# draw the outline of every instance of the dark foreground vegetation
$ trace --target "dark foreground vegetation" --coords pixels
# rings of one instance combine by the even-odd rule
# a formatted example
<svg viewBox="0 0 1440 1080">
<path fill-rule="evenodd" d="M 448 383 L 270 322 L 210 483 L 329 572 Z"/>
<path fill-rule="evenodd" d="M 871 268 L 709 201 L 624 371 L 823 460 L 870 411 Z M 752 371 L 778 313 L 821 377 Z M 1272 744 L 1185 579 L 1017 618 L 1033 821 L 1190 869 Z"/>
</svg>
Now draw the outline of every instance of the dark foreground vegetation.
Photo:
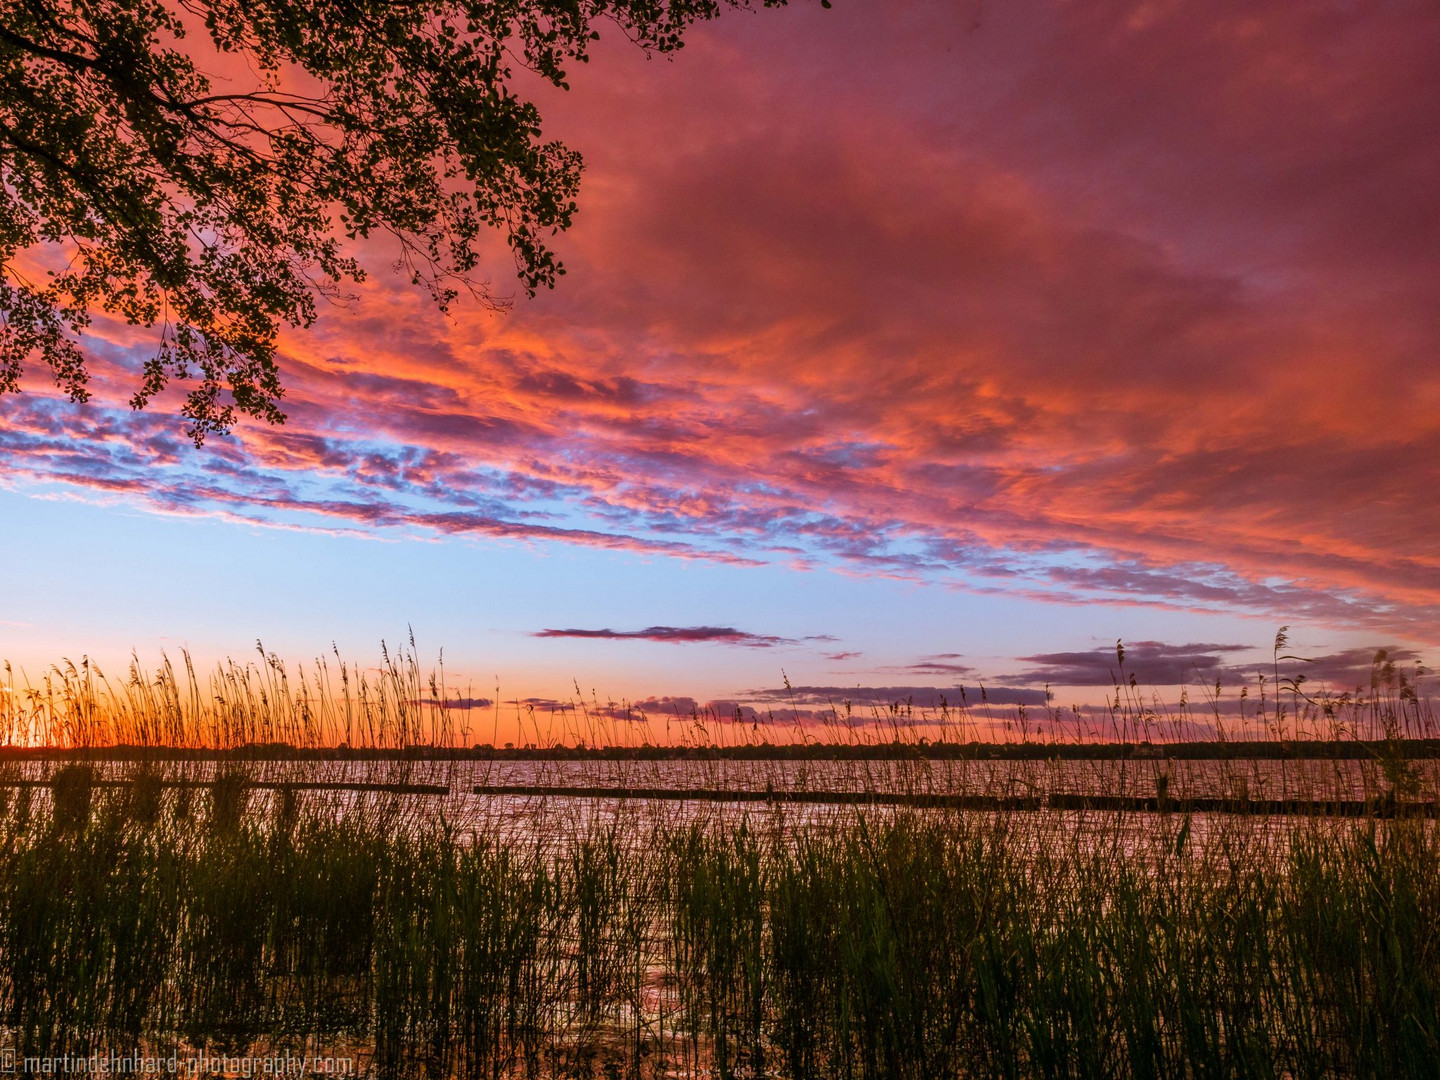
<svg viewBox="0 0 1440 1080">
<path fill-rule="evenodd" d="M 453 820 L 389 793 L 255 791 L 235 772 L 204 788 L 163 788 L 143 770 L 130 786 L 94 787 L 87 768 L 70 766 L 45 787 L 4 788 L 0 838 L 0 1042 L 26 1054 L 188 1050 L 346 1052 L 380 1076 L 1116 1077 L 1435 1077 L 1440 1051 L 1440 837 L 1433 822 L 1308 820 L 1144 814 L 1023 814 L 838 808 L 822 818 L 769 808 L 719 815 L 570 800 L 519 829 L 497 816 Z"/>
<path fill-rule="evenodd" d="M 1368 693 L 1313 695 L 1277 671 L 1238 731 L 1211 694 L 1212 755 L 1246 760 L 1171 764 L 1202 731 L 1184 705 L 1170 712 L 1122 678 L 1102 711 L 919 714 L 898 705 L 865 721 L 769 748 L 759 726 L 695 715 L 688 727 L 620 721 L 593 701 L 556 713 L 549 732 L 528 712 L 515 718 L 523 745 L 488 754 L 518 764 L 479 768 L 460 760 L 503 742 L 499 720 L 418 667 L 412 646 L 372 670 L 323 660 L 292 675 L 276 657 L 223 665 L 206 680 L 187 663 L 110 682 L 90 663 L 59 665 L 32 685 L 6 667 L 0 685 L 0 955 L 0 1050 L 36 1057 L 138 1054 L 334 1055 L 380 1077 L 814 1078 L 1433 1077 L 1440 1075 L 1440 856 L 1433 710 L 1381 652 Z M 600 756 L 605 745 L 654 765 L 533 767 L 526 757 Z M 855 764 L 771 768 L 724 761 L 801 751 Z M 641 794 L 699 784 L 717 799 L 619 798 L 609 784 Z M 1113 768 L 1057 760 L 1092 755 L 1095 741 L 1113 744 Z M 705 758 L 701 768 L 668 764 L 667 755 Z M 937 762 L 954 745 L 974 764 Z M 680 749 L 644 747 L 665 730 Z M 820 780 L 849 795 L 837 802 L 813 786 Z"/>
</svg>

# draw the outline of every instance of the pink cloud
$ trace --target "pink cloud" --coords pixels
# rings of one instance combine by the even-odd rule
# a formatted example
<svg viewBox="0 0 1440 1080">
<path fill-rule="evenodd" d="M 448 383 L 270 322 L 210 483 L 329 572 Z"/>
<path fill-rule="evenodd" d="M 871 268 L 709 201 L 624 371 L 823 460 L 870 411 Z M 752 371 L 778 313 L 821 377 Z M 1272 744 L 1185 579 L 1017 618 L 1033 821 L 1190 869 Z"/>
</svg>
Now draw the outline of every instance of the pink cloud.
<svg viewBox="0 0 1440 1080">
<path fill-rule="evenodd" d="M 291 423 L 193 453 L 164 418 L 124 413 L 125 332 L 107 327 L 97 406 L 82 411 L 39 397 L 0 400 L 0 456 L 14 482 L 57 481 L 178 511 L 290 517 L 319 525 L 568 543 L 739 563 L 790 560 L 1073 602 L 1103 599 L 1298 616 L 1432 637 L 1440 633 L 1440 505 L 1423 494 L 1440 486 L 1440 223 L 1433 194 L 1440 175 L 1440 15 L 1405 3 L 1380 11 L 1211 5 L 1046 4 L 997 10 L 941 4 L 720 20 L 674 63 L 652 64 L 604 44 L 570 96 L 546 100 L 547 117 L 591 158 L 580 223 L 559 245 L 571 271 L 557 290 L 503 318 L 468 310 L 449 323 L 383 273 L 384 251 L 356 309 L 327 314 L 314 333 L 285 340 Z"/>
</svg>

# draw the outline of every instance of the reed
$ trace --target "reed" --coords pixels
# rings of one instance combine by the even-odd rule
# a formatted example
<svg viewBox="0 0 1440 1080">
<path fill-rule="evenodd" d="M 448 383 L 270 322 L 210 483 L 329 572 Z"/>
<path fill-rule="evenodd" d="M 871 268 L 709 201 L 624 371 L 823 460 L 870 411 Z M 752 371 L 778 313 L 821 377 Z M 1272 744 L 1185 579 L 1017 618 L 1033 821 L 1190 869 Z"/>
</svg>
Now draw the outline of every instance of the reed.
<svg viewBox="0 0 1440 1080">
<path fill-rule="evenodd" d="M 297 790 L 296 781 L 362 773 L 378 783 L 412 775 L 405 749 L 453 746 L 464 731 L 408 651 L 369 673 L 337 665 L 339 689 L 271 662 L 222 668 L 208 688 L 185 665 L 112 688 L 91 665 L 58 669 L 47 694 L 7 694 L 6 732 L 69 751 L 64 760 L 0 760 L 0 1044 L 22 1055 L 316 1051 L 352 1057 L 380 1077 L 707 1077 L 875 1080 L 994 1077 L 1434 1077 L 1440 1057 L 1440 833 L 1434 820 L 1183 813 L 1186 781 L 1160 761 L 1117 760 L 1097 776 L 1120 791 L 1147 787 L 1159 812 L 1090 809 L 1008 811 L 890 806 L 542 799 L 407 795 L 400 790 Z M 1049 763 L 964 761 L 948 772 L 918 752 L 884 761 L 781 763 L 765 775 L 773 786 L 807 787 L 822 764 L 860 788 L 928 794 L 954 784 L 1010 796 L 1056 780 Z M 1404 738 L 1434 729 L 1428 705 L 1380 687 L 1339 719 L 1379 724 L 1378 750 L 1362 774 L 1367 799 L 1434 798 L 1435 764 L 1410 758 Z M 271 760 L 244 751 L 256 742 L 323 749 L 344 732 L 354 747 L 393 752 L 374 763 Z M 662 784 L 664 763 L 583 762 L 558 779 Z M 710 756 L 694 764 L 714 786 L 733 782 L 748 765 Z M 1238 761 L 1215 784 L 1243 793 L 1261 780 Z M 1285 783 L 1323 787 L 1329 762 L 1285 776 Z M 236 751 L 218 761 L 174 752 L 218 746 Z M 128 740 L 152 753 L 107 756 L 105 747 Z"/>
<path fill-rule="evenodd" d="M 134 1048 L 239 1050 L 322 1045 L 361 1056 L 382 1076 L 1042 1077 L 1061 1076 L 1432 1076 L 1440 1048 L 1440 839 L 1432 822 L 1192 821 L 1158 814 L 1057 818 L 999 813 L 846 811 L 798 826 L 773 812 L 686 821 L 640 812 L 622 820 L 596 807 L 564 837 L 513 839 L 418 818 L 397 829 L 394 809 L 358 801 L 305 800 L 286 815 L 254 803 L 223 828 L 195 828 L 168 791 L 155 818 L 135 814 L 121 789 L 97 789 L 88 821 L 58 820 L 50 800 L 0 816 L 0 1027 L 23 1056 Z"/>
<path fill-rule="evenodd" d="M 756 752 L 781 760 L 816 744 L 861 761 L 882 750 L 881 773 L 897 760 L 926 758 L 937 740 L 955 749 L 965 744 L 1022 745 L 1037 757 L 1100 742 L 1178 747 L 1197 740 L 1235 744 L 1239 754 L 1303 743 L 1368 743 L 1391 784 L 1403 790 L 1408 774 L 1403 749 L 1407 742 L 1440 740 L 1440 721 L 1420 687 L 1431 675 L 1418 665 L 1407 670 L 1378 650 L 1366 685 L 1343 690 L 1306 686 L 1303 673 L 1283 674 L 1284 630 L 1276 638 L 1276 661 L 1247 685 L 1200 687 L 1198 707 L 1185 687 L 1173 706 L 1137 684 L 1118 648 L 1115 685 L 1100 705 L 997 708 L 981 697 L 923 709 L 906 700 L 859 708 L 844 700 L 811 710 L 802 718 L 798 709 L 723 715 L 699 706 L 687 715 L 651 716 L 636 708 L 576 695 L 543 711 L 523 701 L 509 701 L 504 721 L 525 743 L 496 748 L 502 703 L 447 684 L 443 664 L 426 671 L 412 639 L 396 650 L 382 644 L 380 662 L 367 668 L 334 655 L 291 667 L 259 643 L 252 661 L 226 660 L 204 675 L 183 650 L 178 665 L 164 654 L 153 672 L 133 658 L 123 678 L 111 679 L 87 658 L 57 663 L 33 680 L 0 660 L 0 754 L 45 749 L 101 755 L 121 747 L 128 756 L 228 752 L 252 758 L 287 753 L 315 758 L 339 748 L 362 757 L 483 749 L 499 758 L 564 750 L 584 759 L 600 748 L 662 753 L 667 749 L 745 758 Z M 903 769 L 887 783 L 917 780 L 916 771 Z M 786 781 L 805 783 L 803 762 Z"/>
</svg>

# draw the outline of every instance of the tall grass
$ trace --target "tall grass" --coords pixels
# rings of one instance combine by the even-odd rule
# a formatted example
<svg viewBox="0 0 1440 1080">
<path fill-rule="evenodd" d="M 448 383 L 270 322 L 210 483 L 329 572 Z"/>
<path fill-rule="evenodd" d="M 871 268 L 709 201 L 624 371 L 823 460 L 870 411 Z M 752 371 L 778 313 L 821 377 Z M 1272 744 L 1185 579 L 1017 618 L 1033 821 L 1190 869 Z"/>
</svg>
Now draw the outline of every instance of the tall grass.
<svg viewBox="0 0 1440 1080">
<path fill-rule="evenodd" d="M 776 710 L 739 707 L 732 715 L 697 706 L 686 714 L 650 715 L 638 708 L 576 693 L 565 702 L 499 701 L 448 685 L 443 664 L 426 671 L 411 638 L 397 650 L 381 645 L 380 663 L 367 668 L 332 654 L 292 668 L 258 643 L 254 660 L 226 660 L 204 675 L 183 650 L 178 665 L 166 655 L 152 672 L 133 658 L 123 677 L 111 679 L 88 659 L 56 663 L 33 680 L 0 661 L 0 749 L 47 747 L 75 751 L 111 749 L 185 751 L 346 748 L 373 753 L 515 745 L 500 739 L 501 724 L 526 750 L 664 747 L 728 751 L 822 744 L 863 754 L 879 746 L 923 756 L 926 745 L 941 739 L 953 745 L 970 740 L 1029 744 L 1035 749 L 1089 742 L 1173 744 L 1194 740 L 1287 743 L 1314 741 L 1391 743 L 1440 738 L 1440 723 L 1420 687 L 1432 676 L 1418 665 L 1406 670 L 1380 649 L 1365 685 L 1342 690 L 1306 685 L 1303 670 L 1289 671 L 1284 629 L 1275 641 L 1275 657 L 1248 685 L 1199 687 L 1197 705 L 1186 687 L 1173 705 L 1138 684 L 1119 646 L 1113 686 L 1097 706 L 1063 705 L 1051 699 L 1042 707 L 993 707 L 980 686 L 976 696 L 926 709 L 906 700 L 860 707 L 846 701 Z M 793 780 L 804 782 L 805 765 L 799 762 Z"/>
<path fill-rule="evenodd" d="M 120 788 L 100 788 L 85 819 L 57 817 L 54 798 L 8 804 L 0 818 L 0 1028 L 22 1055 L 123 1049 L 330 1047 L 360 1055 L 382 1076 L 765 1076 L 802 1078 L 1434 1076 L 1440 1049 L 1440 840 L 1433 822 L 1280 822 L 1265 819 L 851 811 L 800 826 L 776 813 L 682 820 L 638 809 L 590 811 L 562 838 L 458 830 L 440 818 L 400 826 L 394 801 L 309 797 L 289 810 L 254 799 L 232 819 L 215 793 L 187 809 L 169 789 L 155 815 Z"/>
<path fill-rule="evenodd" d="M 477 738 L 441 675 L 423 676 L 411 645 L 369 671 L 325 661 L 291 675 L 270 653 L 201 678 L 187 661 L 112 683 L 90 664 L 57 666 L 34 687 L 8 679 L 0 703 L 0 744 L 62 748 L 54 760 L 0 759 L 0 1046 L 25 1054 L 326 1051 L 355 1056 L 381 1077 L 709 1077 L 874 1080 L 995 1077 L 1432 1077 L 1440 1074 L 1440 840 L 1435 821 L 1080 811 L 997 812 L 840 807 L 473 799 L 460 793 L 430 802 L 390 791 L 307 791 L 275 785 L 356 772 L 354 762 L 262 760 L 255 746 L 374 751 L 371 779 L 404 779 L 416 749 L 456 748 Z M 1429 706 L 1381 658 L 1368 696 L 1256 693 L 1272 737 L 1372 738 L 1364 797 L 1434 798 L 1435 768 L 1409 759 L 1405 739 L 1436 734 Z M 769 782 L 798 788 L 841 778 L 862 787 L 924 793 L 951 784 L 1011 793 L 1064 780 L 1043 759 L 1019 772 L 974 759 L 944 774 L 918 741 L 938 721 L 900 704 L 862 729 L 837 711 L 831 741 L 864 751 L 867 736 L 914 750 L 889 761 L 780 763 Z M 1121 682 L 1105 715 L 1124 741 L 1186 732 L 1184 707 L 1171 717 Z M 1183 805 L 1185 778 L 1161 762 L 1120 759 L 1094 775 L 1105 785 Z M 1042 737 L 1035 714 L 1011 718 L 1022 738 L 1094 737 L 1083 714 L 1046 710 Z M 768 735 L 699 716 L 681 740 L 704 747 Z M 610 738 L 612 717 L 583 703 L 566 721 L 592 747 Z M 938 719 L 963 733 L 995 719 L 965 703 Z M 1327 783 L 1323 761 L 1310 771 L 1281 778 L 1288 787 Z M 1218 782 L 1243 794 L 1253 778 L 1238 764 Z M 736 780 L 712 754 L 710 784 Z M 1335 794 L 1355 780 L 1334 767 Z"/>
<path fill-rule="evenodd" d="M 133 657 L 123 678 L 111 679 L 90 659 L 56 663 L 32 682 L 5 661 L 0 678 L 0 746 L 80 749 L 118 746 L 200 750 L 282 745 L 299 748 L 347 746 L 379 750 L 452 744 L 456 735 L 454 700 L 463 696 L 444 685 L 443 668 L 428 673 L 422 670 L 411 636 L 407 646 L 395 650 L 382 643 L 380 663 L 368 669 L 343 660 L 337 652 L 291 670 L 281 658 L 257 642 L 255 661 L 225 660 L 206 676 L 197 670 L 188 652 L 182 651 L 179 666 L 163 655 L 157 670 L 148 671 Z"/>
</svg>

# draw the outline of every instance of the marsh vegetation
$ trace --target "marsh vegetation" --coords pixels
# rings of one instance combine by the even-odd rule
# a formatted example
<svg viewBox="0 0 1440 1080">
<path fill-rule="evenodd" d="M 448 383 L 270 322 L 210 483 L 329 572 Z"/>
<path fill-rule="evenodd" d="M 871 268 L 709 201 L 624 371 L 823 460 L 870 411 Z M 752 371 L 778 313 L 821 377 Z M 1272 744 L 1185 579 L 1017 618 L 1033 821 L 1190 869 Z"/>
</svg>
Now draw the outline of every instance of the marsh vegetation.
<svg viewBox="0 0 1440 1080">
<path fill-rule="evenodd" d="M 1434 1077 L 1440 1050 L 1440 841 L 1432 819 L 1122 811 L 994 812 L 908 806 L 660 803 L 619 798 L 532 799 L 407 794 L 417 764 L 401 755 L 365 762 L 367 783 L 334 787 L 333 762 L 177 755 L 176 747 L 303 743 L 348 713 L 343 695 L 324 708 L 270 691 L 246 711 L 221 700 L 224 725 L 190 729 L 185 698 L 152 683 L 130 690 L 133 712 L 156 738 L 119 740 L 151 751 L 109 760 L 95 739 L 48 756 L 14 755 L 0 769 L 0 1042 L 26 1054 L 185 1050 L 343 1052 L 380 1076 L 909 1078 L 967 1077 Z M 351 745 L 402 748 L 434 735 L 397 720 L 427 695 L 402 662 L 383 688 L 350 689 Z M 1434 765 L 1404 753 L 1405 697 L 1380 695 L 1357 704 L 1391 732 L 1366 768 L 1391 797 L 1413 799 L 1435 789 Z M 86 716 L 83 697 L 51 697 L 51 717 Z M 98 694 L 91 718 L 116 725 L 116 706 Z"/>
</svg>

